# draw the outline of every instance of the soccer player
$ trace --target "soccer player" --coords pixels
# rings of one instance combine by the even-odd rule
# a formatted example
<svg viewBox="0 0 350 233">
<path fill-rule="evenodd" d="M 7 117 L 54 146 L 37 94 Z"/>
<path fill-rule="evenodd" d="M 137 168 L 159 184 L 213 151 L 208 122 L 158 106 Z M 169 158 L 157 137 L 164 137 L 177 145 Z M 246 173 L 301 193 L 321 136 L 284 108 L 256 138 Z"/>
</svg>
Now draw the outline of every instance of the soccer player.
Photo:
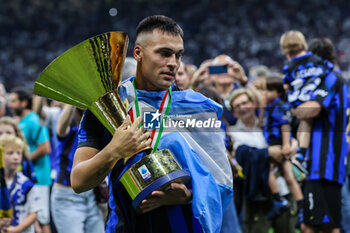
<svg viewBox="0 0 350 233">
<path fill-rule="evenodd" d="M 131 204 L 131 199 L 126 192 L 119 179 L 126 166 L 123 159 L 145 148 L 150 144 L 149 133 L 138 127 L 141 122 L 141 118 L 137 117 L 131 126 L 129 116 L 116 131 L 112 137 L 90 111 L 86 111 L 83 117 L 79 134 L 79 145 L 74 157 L 74 161 L 71 176 L 71 185 L 76 192 L 82 192 L 96 186 L 108 175 L 110 187 L 109 205 L 111 209 L 105 232 L 157 232 L 161 233 L 172 232 L 220 232 L 223 212 L 232 200 L 232 175 L 226 155 L 224 144 L 224 135 L 214 133 L 199 132 L 197 137 L 191 137 L 191 133 L 172 132 L 164 135 L 160 139 L 158 149 L 169 149 L 191 175 L 192 181 L 192 188 L 180 183 L 171 183 L 169 190 L 161 191 L 155 191 L 141 203 L 140 208 L 141 214 L 137 214 Z M 119 90 L 121 96 L 126 96 L 131 104 L 137 97 L 139 105 L 158 109 L 163 101 L 165 93 L 171 93 L 171 102 L 169 115 L 181 115 L 209 113 L 214 117 L 220 117 L 222 110 L 218 104 L 198 93 L 188 90 L 181 91 L 174 85 L 176 72 L 179 68 L 183 51 L 183 31 L 176 22 L 165 16 L 150 16 L 141 21 L 136 30 L 136 40 L 134 50 L 134 58 L 138 61 L 136 76 L 125 81 Z M 140 158 L 138 153 L 132 160 Z"/>
</svg>

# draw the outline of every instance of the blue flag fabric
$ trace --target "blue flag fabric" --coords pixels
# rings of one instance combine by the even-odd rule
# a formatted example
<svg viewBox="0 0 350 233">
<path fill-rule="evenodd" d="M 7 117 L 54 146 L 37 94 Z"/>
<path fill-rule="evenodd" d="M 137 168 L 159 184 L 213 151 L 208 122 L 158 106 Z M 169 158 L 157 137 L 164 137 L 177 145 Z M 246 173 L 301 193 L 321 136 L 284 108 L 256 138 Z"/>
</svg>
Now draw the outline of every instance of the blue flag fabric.
<svg viewBox="0 0 350 233">
<path fill-rule="evenodd" d="M 216 233 L 220 232 L 223 215 L 226 207 L 232 199 L 232 190 L 224 185 L 218 185 L 210 172 L 198 157 L 195 151 L 191 150 L 182 136 L 178 133 L 170 133 L 163 136 L 159 145 L 159 149 L 168 149 L 173 153 L 177 160 L 186 171 L 188 171 L 192 179 L 192 191 L 193 195 L 192 206 L 194 217 L 199 220 L 204 232 L 211 232 Z"/>
</svg>

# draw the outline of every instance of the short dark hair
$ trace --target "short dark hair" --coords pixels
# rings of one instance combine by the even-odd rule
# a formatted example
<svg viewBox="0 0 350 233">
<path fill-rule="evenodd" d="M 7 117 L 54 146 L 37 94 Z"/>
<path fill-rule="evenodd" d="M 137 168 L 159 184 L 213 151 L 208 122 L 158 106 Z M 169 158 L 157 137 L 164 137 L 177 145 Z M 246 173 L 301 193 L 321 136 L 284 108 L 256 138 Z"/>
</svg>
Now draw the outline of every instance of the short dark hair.
<svg viewBox="0 0 350 233">
<path fill-rule="evenodd" d="M 309 51 L 319 56 L 323 59 L 327 60 L 333 63 L 335 62 L 335 50 L 334 46 L 332 42 L 329 38 L 313 38 L 309 43 Z"/>
<path fill-rule="evenodd" d="M 172 19 L 166 16 L 162 15 L 155 15 L 144 18 L 140 23 L 139 23 L 136 29 L 136 38 L 138 38 L 139 34 L 142 33 L 147 32 L 151 32 L 155 29 L 159 29 L 160 31 L 165 32 L 176 35 L 180 35 L 183 39 L 184 34 L 183 31 L 179 25 Z"/>
<path fill-rule="evenodd" d="M 18 97 L 18 98 L 21 102 L 25 100 L 27 101 L 27 104 L 26 109 L 32 109 L 32 92 L 27 88 L 20 86 L 14 88 L 10 91 L 13 93 L 16 93 Z"/>
<path fill-rule="evenodd" d="M 283 86 L 283 81 L 281 76 L 277 74 L 272 74 L 266 77 L 266 86 L 267 90 L 271 91 L 276 90 L 280 97 L 283 99 L 285 98 L 285 90 Z"/>
</svg>

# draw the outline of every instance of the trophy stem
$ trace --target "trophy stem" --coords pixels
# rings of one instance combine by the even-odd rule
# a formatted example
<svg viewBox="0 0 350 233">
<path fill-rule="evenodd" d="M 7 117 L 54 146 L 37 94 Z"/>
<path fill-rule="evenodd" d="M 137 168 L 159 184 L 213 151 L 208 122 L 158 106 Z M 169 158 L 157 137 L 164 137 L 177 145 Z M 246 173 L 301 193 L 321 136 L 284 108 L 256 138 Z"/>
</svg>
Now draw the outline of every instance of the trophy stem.
<svg viewBox="0 0 350 233">
<path fill-rule="evenodd" d="M 114 131 L 123 123 L 127 116 L 126 106 L 125 105 L 116 91 L 111 91 L 106 93 L 102 96 L 96 101 L 96 104 L 101 112 L 105 117 L 105 118 L 110 124 L 113 127 Z"/>
</svg>

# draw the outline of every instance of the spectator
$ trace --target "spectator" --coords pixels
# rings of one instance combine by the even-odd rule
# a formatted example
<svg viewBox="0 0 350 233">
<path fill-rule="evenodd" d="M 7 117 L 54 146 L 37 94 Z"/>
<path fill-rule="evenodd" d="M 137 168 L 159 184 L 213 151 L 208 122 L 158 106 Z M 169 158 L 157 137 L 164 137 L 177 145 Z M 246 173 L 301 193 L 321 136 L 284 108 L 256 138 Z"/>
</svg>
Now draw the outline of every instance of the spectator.
<svg viewBox="0 0 350 233">
<path fill-rule="evenodd" d="M 34 168 L 33 162 L 30 160 L 29 155 L 29 148 L 23 133 L 21 129 L 17 126 L 17 124 L 14 119 L 13 119 L 9 117 L 4 117 L 0 118 L 0 135 L 7 134 L 15 135 L 16 136 L 20 138 L 21 138 L 24 143 L 24 149 L 22 153 L 23 157 L 22 156 L 21 168 L 18 169 L 34 183 L 38 182 L 37 181 L 35 173 Z"/>
<path fill-rule="evenodd" d="M 49 154 L 51 150 L 49 140 L 48 129 L 40 125 L 39 115 L 32 111 L 32 95 L 26 88 L 19 87 L 12 90 L 9 106 L 14 115 L 19 118 L 20 121 L 18 125 L 22 130 L 24 134 L 30 150 L 29 158 L 33 161 L 34 169 L 38 181 L 36 184 L 40 194 L 40 206 L 41 208 L 38 214 L 38 221 L 42 229 L 43 233 L 50 233 L 50 218 L 49 203 L 50 187 L 52 184 L 51 175 L 51 168 Z"/>
<path fill-rule="evenodd" d="M 34 223 L 37 219 L 37 213 L 39 212 L 40 208 L 38 201 L 40 199 L 39 194 L 30 180 L 20 172 L 16 171 L 22 160 L 22 153 L 25 147 L 24 141 L 14 135 L 5 134 L 0 137 L 0 146 L 4 149 L 5 175 L 7 186 L 10 192 L 10 198 L 12 205 L 13 215 L 11 226 L 2 228 L 2 232 L 15 232 L 34 233 Z"/>
<path fill-rule="evenodd" d="M 182 62 L 181 61 L 180 66 L 176 74 L 175 79 L 176 85 L 179 89 L 184 90 L 188 89 L 190 85 L 190 81 L 185 64 Z"/>
<path fill-rule="evenodd" d="M 261 129 L 258 125 L 258 119 L 255 114 L 256 106 L 256 102 L 251 91 L 243 88 L 235 91 L 232 96 L 231 103 L 234 113 L 238 120 L 235 126 L 229 127 L 228 132 L 232 138 L 236 152 L 236 157 L 238 162 L 243 168 L 243 172 L 245 176 L 245 182 L 243 187 L 244 191 L 244 199 L 243 203 L 244 207 L 244 228 L 245 232 L 268 232 L 270 227 L 270 223 L 266 217 L 271 209 L 268 182 L 268 178 L 270 169 L 269 164 L 269 158 L 279 163 L 283 160 L 282 151 L 281 146 L 268 146 Z M 294 232 L 295 218 L 295 210 L 288 212 L 272 220 L 276 232 Z M 296 150 L 296 141 L 292 142 L 292 151 Z"/>
<path fill-rule="evenodd" d="M 306 158 L 307 164 L 307 168 L 309 173 L 304 185 L 304 201 L 304 221 L 303 231 L 311 232 L 320 231 L 339 231 L 341 218 L 341 187 L 344 182 L 346 167 L 346 158 L 348 149 L 344 129 L 346 128 L 347 120 L 346 112 L 347 106 L 347 88 L 342 79 L 338 77 L 339 74 L 335 72 L 328 72 L 318 89 L 316 89 L 310 100 L 303 103 L 296 108 L 293 113 L 298 119 L 305 120 L 312 119 L 312 127 L 311 136 Z M 335 158 L 331 160 L 326 159 L 330 157 Z"/>
<path fill-rule="evenodd" d="M 73 191 L 70 184 L 70 174 L 73 162 L 73 157 L 77 146 L 78 136 L 78 126 L 81 119 L 82 111 L 73 106 L 65 105 L 62 112 L 59 117 L 57 124 L 58 146 L 56 155 L 57 171 L 57 176 L 53 185 L 51 197 L 52 217 L 58 233 L 64 233 L 68 232 L 73 233 L 100 233 L 104 232 L 104 224 L 101 210 L 99 208 L 96 202 L 93 190 L 78 194 Z"/>
<path fill-rule="evenodd" d="M 273 168 L 277 165 L 280 169 L 298 205 L 299 217 L 299 226 L 302 220 L 301 212 L 303 196 L 301 189 L 294 176 L 292 169 L 292 164 L 290 160 L 292 155 L 291 146 L 291 133 L 290 128 L 291 116 L 289 105 L 284 101 L 285 93 L 283 86 L 282 78 L 279 76 L 269 76 L 266 80 L 266 89 L 264 92 L 267 104 L 265 114 L 265 124 L 263 130 L 265 138 L 269 145 L 269 146 L 276 145 L 282 146 L 282 152 L 284 159 L 281 164 L 272 164 L 269 177 L 269 183 L 274 199 L 274 207 L 272 215 L 278 213 L 280 208 L 283 206 L 283 202 L 279 194 L 279 192 L 276 178 L 273 172 Z"/>
</svg>

